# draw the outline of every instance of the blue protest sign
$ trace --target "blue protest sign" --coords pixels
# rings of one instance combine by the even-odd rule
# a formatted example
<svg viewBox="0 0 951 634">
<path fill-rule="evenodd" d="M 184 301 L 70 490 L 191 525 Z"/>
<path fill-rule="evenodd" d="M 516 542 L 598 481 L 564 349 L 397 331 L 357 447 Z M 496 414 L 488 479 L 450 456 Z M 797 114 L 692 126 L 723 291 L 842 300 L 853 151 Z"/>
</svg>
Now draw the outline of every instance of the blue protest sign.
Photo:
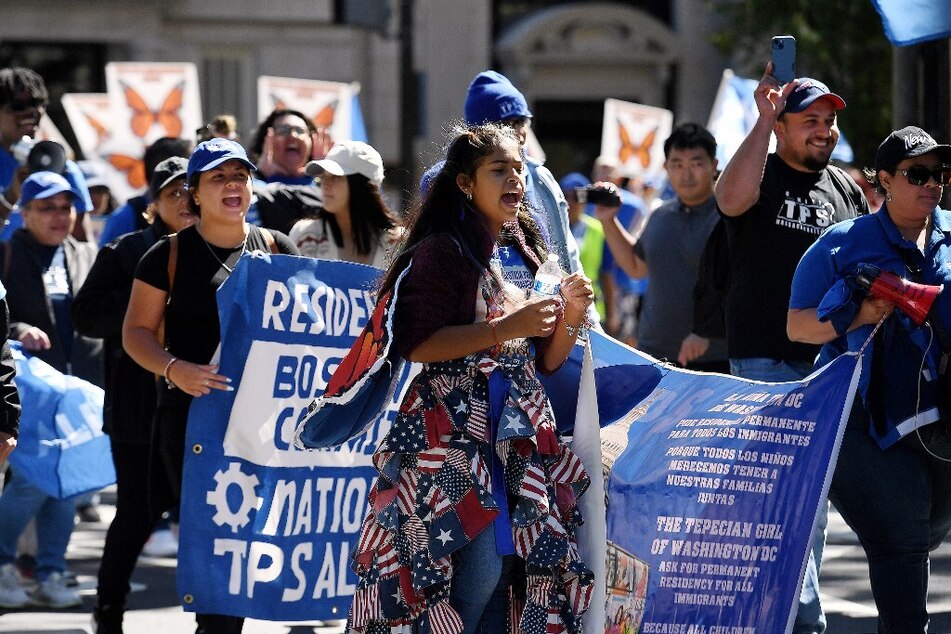
<svg viewBox="0 0 951 634">
<path fill-rule="evenodd" d="M 328 379 L 366 322 L 374 306 L 373 288 L 380 271 L 367 266 L 256 253 L 244 257 L 218 293 L 221 333 L 220 372 L 232 378 L 235 392 L 218 391 L 194 400 L 189 416 L 182 498 L 181 553 L 188 553 L 179 560 L 178 589 L 185 607 L 196 612 L 231 614 L 273 620 L 333 619 L 347 615 L 357 577 L 350 571 L 349 556 L 366 511 L 367 495 L 376 473 L 369 461 L 396 412 L 393 404 L 366 433 L 334 449 L 311 451 L 294 449 L 292 435 L 314 397 L 324 392 Z"/>
<path fill-rule="evenodd" d="M 648 395 L 614 423 L 602 429 L 602 458 L 609 473 L 607 481 L 607 585 L 606 626 L 642 632 L 790 632 L 819 504 L 824 504 L 839 446 L 861 370 L 855 355 L 845 355 L 801 382 L 768 384 L 653 365 L 658 374 L 642 383 L 642 393 L 657 379 Z M 628 349 L 629 367 L 642 374 L 652 360 Z M 594 353 L 620 345 L 593 336 Z M 622 366 L 596 368 L 595 375 L 621 372 Z M 614 349 L 617 361 L 624 355 Z"/>
<path fill-rule="evenodd" d="M 594 331 L 590 336 L 594 380 L 579 400 L 580 346 L 548 387 L 554 398 L 559 427 L 566 429 L 597 401 L 608 505 L 599 545 L 584 552 L 606 552 L 604 631 L 724 633 L 745 631 L 772 632 L 789 628 L 820 500 L 825 499 L 842 432 L 861 371 L 854 356 L 846 355 L 800 383 L 766 384 L 674 369 Z M 323 394 L 334 371 L 374 314 L 373 285 L 380 271 L 360 265 L 256 254 L 245 256 L 218 294 L 222 339 L 220 371 L 234 380 L 235 392 L 216 391 L 194 401 L 189 418 L 183 491 L 178 589 L 187 610 L 284 621 L 341 618 L 348 613 L 356 582 L 348 560 L 366 513 L 367 496 L 376 474 L 370 459 L 389 427 L 414 366 L 405 363 L 385 411 L 366 433 L 337 447 L 309 452 L 294 448 L 294 432 L 315 396 Z M 588 472 L 600 467 L 585 460 Z"/>
</svg>

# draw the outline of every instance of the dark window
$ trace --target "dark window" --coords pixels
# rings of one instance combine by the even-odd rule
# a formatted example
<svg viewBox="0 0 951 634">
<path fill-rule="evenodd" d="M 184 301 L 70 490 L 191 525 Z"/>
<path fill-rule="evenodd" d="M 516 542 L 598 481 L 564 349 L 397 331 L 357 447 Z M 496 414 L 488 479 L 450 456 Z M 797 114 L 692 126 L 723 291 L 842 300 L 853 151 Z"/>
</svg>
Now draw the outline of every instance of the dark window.
<svg viewBox="0 0 951 634">
<path fill-rule="evenodd" d="M 533 105 L 534 122 L 533 129 L 546 154 L 546 165 L 557 179 L 570 172 L 577 171 L 589 176 L 592 163 L 600 153 L 603 112 L 603 100 L 593 101 L 548 101 L 540 100 Z"/>
</svg>

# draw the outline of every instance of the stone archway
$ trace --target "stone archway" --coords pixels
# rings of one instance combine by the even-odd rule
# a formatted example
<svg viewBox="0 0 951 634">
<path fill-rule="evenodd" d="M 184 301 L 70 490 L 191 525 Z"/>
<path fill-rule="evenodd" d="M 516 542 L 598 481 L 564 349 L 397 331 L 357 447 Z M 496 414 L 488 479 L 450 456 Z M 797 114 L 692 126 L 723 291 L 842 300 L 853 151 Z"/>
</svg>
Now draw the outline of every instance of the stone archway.
<svg viewBox="0 0 951 634">
<path fill-rule="evenodd" d="M 534 13 L 505 30 L 494 45 L 501 69 L 525 95 L 530 102 L 540 99 L 579 100 L 599 100 L 612 97 L 663 107 L 667 106 L 672 67 L 679 58 L 679 38 L 668 25 L 641 10 L 609 3 L 580 3 L 558 6 Z"/>
</svg>

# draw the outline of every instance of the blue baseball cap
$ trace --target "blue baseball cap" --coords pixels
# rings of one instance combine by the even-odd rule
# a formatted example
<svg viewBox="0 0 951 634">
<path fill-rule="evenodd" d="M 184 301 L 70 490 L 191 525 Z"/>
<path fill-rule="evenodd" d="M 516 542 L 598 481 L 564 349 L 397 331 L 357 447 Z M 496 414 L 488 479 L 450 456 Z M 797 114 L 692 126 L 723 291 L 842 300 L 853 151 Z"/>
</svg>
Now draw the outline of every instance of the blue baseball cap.
<svg viewBox="0 0 951 634">
<path fill-rule="evenodd" d="M 189 159 L 187 169 L 186 180 L 191 181 L 193 175 L 213 169 L 230 160 L 238 160 L 253 171 L 258 168 L 250 161 L 243 146 L 234 141 L 221 138 L 214 138 L 198 144 Z"/>
<path fill-rule="evenodd" d="M 834 93 L 823 83 L 815 79 L 805 77 L 797 79 L 798 84 L 791 94 L 787 98 L 783 113 L 799 113 L 804 111 L 818 99 L 825 98 L 830 100 L 835 110 L 840 110 L 846 107 L 845 101 L 838 95 Z"/>
<path fill-rule="evenodd" d="M 74 202 L 83 202 L 83 196 L 61 175 L 54 172 L 40 171 L 29 175 L 22 185 L 20 198 L 17 204 L 20 208 L 35 200 L 45 199 L 65 192 L 71 194 Z"/>
<path fill-rule="evenodd" d="M 578 172 L 572 172 L 562 177 L 559 181 L 559 185 L 562 191 L 567 196 L 569 193 L 573 194 L 576 188 L 585 187 L 591 184 L 591 181 L 584 175 Z"/>
<path fill-rule="evenodd" d="M 491 122 L 499 122 L 522 117 L 532 117 L 525 97 L 510 81 L 507 77 L 495 71 L 489 70 L 478 74 L 472 81 L 467 91 L 464 109 L 465 122 L 470 125 L 479 125 Z"/>
</svg>

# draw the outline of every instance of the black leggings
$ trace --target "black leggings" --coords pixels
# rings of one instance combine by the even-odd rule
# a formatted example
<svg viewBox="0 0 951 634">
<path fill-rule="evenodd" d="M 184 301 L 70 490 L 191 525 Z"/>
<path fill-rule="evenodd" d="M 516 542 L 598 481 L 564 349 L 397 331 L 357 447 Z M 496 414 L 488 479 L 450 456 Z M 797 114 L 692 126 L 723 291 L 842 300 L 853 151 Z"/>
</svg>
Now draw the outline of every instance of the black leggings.
<svg viewBox="0 0 951 634">
<path fill-rule="evenodd" d="M 129 582 L 139 556 L 161 514 L 150 511 L 148 492 L 148 469 L 150 449 L 148 445 L 119 442 L 112 440 L 111 445 L 113 461 L 115 466 L 117 490 L 116 515 L 107 532 L 98 577 L 98 605 L 120 607 L 124 606 L 130 587 Z"/>
</svg>

